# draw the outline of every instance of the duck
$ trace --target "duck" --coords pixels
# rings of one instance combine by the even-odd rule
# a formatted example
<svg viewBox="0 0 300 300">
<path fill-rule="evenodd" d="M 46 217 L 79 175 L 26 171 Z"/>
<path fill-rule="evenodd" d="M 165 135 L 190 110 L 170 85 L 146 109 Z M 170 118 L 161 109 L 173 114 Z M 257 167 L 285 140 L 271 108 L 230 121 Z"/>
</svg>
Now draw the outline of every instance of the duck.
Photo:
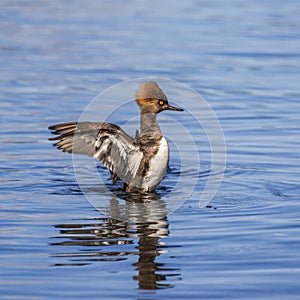
<svg viewBox="0 0 300 300">
<path fill-rule="evenodd" d="M 152 81 L 148 82 L 144 82 L 140 85 L 135 94 L 135 101 L 139 107 L 140 111 L 140 129 L 135 137 L 131 137 L 119 126 L 115 124 L 107 122 L 71 122 L 56 124 L 48 127 L 55 136 L 48 140 L 55 141 L 53 145 L 64 152 L 85 155 L 93 157 L 110 170 L 113 183 L 120 179 L 124 184 L 124 190 L 128 193 L 153 192 L 164 177 L 168 167 L 169 161 L 169 146 L 166 138 L 164 137 L 157 121 L 157 114 L 165 110 L 178 111 L 182 111 L 184 109 L 170 105 L 166 95 L 156 82 Z"/>
</svg>

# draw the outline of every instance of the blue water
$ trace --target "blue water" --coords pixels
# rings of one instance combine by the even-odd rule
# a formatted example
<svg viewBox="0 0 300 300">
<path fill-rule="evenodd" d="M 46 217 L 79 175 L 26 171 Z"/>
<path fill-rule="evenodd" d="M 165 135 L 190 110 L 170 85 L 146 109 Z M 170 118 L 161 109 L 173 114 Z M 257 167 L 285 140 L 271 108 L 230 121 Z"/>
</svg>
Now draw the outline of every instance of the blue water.
<svg viewBox="0 0 300 300">
<path fill-rule="evenodd" d="M 49 299 L 53 298 L 86 299 L 235 299 L 299 299 L 300 263 L 299 167 L 300 55 L 300 1 L 249 1 L 233 0 L 222 3 L 218 1 L 130 1 L 125 4 L 121 1 L 9 1 L 0 2 L 0 151 L 1 155 L 0 176 L 0 299 Z M 78 186 L 74 173 L 71 156 L 60 152 L 50 145 L 48 126 L 60 122 L 77 121 L 83 110 L 97 94 L 113 85 L 129 79 L 148 76 L 167 78 L 186 84 L 204 96 L 217 115 L 224 132 L 227 148 L 227 166 L 221 186 L 209 207 L 203 209 L 197 208 L 197 197 L 186 202 L 172 214 L 165 213 L 158 221 L 128 222 L 107 217 L 89 203 Z M 180 173 L 180 166 L 174 146 L 170 169 L 159 189 L 159 193 L 172 189 Z M 209 171 L 209 161 L 204 150 L 199 178 L 205 180 Z M 176 134 L 176 127 L 161 115 L 162 126 Z M 183 98 L 181 104 L 200 109 L 196 102 Z M 129 111 L 120 116 L 120 124 L 134 113 Z M 119 201 L 113 191 L 108 196 L 111 204 Z M 186 190 L 175 188 L 176 197 L 183 196 Z M 102 197 L 100 185 L 91 192 Z M 159 209 L 164 212 L 164 201 L 158 200 Z M 107 103 L 103 110 L 109 114 L 111 109 Z M 215 173 L 215 180 L 219 180 L 220 173 Z"/>
</svg>

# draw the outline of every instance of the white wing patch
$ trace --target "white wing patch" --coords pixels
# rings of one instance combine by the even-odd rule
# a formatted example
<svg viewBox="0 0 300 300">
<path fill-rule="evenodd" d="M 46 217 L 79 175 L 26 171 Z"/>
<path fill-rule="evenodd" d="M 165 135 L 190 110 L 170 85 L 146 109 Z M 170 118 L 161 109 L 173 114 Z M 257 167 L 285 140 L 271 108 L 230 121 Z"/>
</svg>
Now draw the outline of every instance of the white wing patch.
<svg viewBox="0 0 300 300">
<path fill-rule="evenodd" d="M 129 161 L 130 169 L 132 170 L 133 176 L 134 178 L 136 175 L 136 173 L 140 165 L 140 163 L 143 157 L 143 153 L 141 152 L 135 152 L 134 154 L 133 152 L 133 156 L 132 154 Z"/>
<path fill-rule="evenodd" d="M 129 140 L 127 135 L 120 134 L 120 132 L 116 134 L 112 134 L 104 131 L 104 132 L 99 131 L 98 137 L 95 146 L 95 153 L 94 157 L 105 165 L 114 174 L 127 184 L 129 184 L 135 176 L 140 164 L 143 154 L 139 149 L 139 147 Z"/>
</svg>

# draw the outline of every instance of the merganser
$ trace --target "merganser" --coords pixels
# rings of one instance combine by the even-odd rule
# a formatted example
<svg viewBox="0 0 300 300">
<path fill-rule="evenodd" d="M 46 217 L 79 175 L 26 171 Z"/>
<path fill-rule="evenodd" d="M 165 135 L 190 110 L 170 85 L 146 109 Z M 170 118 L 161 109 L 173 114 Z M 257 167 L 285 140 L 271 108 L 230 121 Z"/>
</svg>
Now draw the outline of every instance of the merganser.
<svg viewBox="0 0 300 300">
<path fill-rule="evenodd" d="M 154 191 L 164 177 L 168 166 L 169 158 L 169 147 L 166 138 L 163 136 L 157 121 L 156 115 L 160 112 L 165 110 L 182 111 L 184 109 L 175 107 L 169 104 L 167 97 L 156 82 L 143 82 L 135 93 L 135 100 L 140 109 L 140 131 L 134 139 L 126 133 L 117 125 L 106 122 L 73 122 L 58 124 L 49 127 L 53 134 L 59 135 L 48 140 L 59 140 L 53 145 L 64 152 L 87 155 L 93 157 L 99 161 L 111 171 L 113 181 L 120 179 L 124 182 L 125 191 L 130 193 L 135 192 L 149 192 Z"/>
</svg>

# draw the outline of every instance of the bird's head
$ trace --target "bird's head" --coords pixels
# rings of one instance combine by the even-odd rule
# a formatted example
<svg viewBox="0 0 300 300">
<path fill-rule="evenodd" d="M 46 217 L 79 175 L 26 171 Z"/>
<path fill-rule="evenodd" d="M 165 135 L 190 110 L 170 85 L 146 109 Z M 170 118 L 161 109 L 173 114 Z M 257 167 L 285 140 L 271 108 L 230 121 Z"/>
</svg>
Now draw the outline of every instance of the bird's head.
<svg viewBox="0 0 300 300">
<path fill-rule="evenodd" d="M 183 111 L 183 110 L 184 109 L 175 107 L 169 104 L 168 101 L 167 97 L 163 91 L 160 88 L 156 82 L 145 82 L 140 85 L 140 86 L 136 92 L 135 97 L 135 99 L 140 108 L 142 114 L 143 113 L 158 113 L 164 110 Z"/>
</svg>

